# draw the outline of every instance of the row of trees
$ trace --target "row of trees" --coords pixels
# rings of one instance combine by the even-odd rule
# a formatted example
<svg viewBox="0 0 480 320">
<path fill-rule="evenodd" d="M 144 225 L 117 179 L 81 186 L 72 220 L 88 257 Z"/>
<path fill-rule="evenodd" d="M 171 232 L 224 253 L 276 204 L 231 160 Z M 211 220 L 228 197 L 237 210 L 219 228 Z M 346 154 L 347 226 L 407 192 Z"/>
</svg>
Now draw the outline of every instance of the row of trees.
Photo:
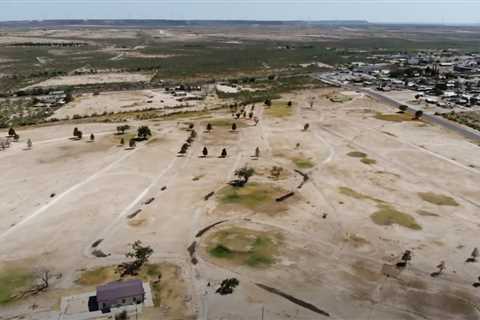
<svg viewBox="0 0 480 320">
<path fill-rule="evenodd" d="M 400 261 L 396 264 L 397 268 L 405 268 L 412 259 L 412 253 L 410 250 L 406 250 L 402 255 Z M 445 261 L 441 261 L 436 267 L 437 269 L 438 270 L 432 273 L 431 274 L 432 277 L 436 277 L 442 274 L 446 269 L 446 265 Z M 477 262 L 477 258 L 480 256 L 478 248 L 474 248 L 470 256 L 466 261 L 467 263 L 470 262 Z"/>
</svg>

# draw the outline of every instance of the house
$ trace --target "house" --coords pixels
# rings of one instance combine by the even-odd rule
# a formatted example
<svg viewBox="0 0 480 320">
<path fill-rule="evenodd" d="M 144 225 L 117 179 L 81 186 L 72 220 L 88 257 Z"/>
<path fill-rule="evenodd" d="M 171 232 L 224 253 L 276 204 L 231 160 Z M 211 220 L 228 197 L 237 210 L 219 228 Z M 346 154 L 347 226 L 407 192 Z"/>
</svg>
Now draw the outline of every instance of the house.
<svg viewBox="0 0 480 320">
<path fill-rule="evenodd" d="M 109 312 L 111 308 L 135 304 L 143 303 L 145 298 L 145 292 L 142 281 L 134 278 L 133 280 L 113 282 L 97 287 L 96 292 L 96 298 L 99 309 L 103 312 Z"/>
</svg>

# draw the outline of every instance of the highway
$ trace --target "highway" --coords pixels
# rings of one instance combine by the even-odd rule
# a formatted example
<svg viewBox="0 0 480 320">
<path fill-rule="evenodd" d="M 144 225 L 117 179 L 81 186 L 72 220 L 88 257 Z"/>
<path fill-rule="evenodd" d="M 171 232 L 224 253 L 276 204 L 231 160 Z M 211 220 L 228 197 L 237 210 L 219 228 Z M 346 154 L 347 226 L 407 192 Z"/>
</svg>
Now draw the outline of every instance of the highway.
<svg viewBox="0 0 480 320">
<path fill-rule="evenodd" d="M 344 88 L 348 90 L 360 91 L 365 93 L 379 101 L 380 101 L 397 109 L 401 105 L 408 105 L 408 112 L 414 113 L 418 110 L 410 105 L 400 102 L 379 92 L 372 89 L 342 84 L 330 79 L 327 80 L 320 75 L 316 74 L 311 76 L 316 79 L 322 81 L 328 84 Z M 474 142 L 480 142 L 480 132 L 452 121 L 446 119 L 440 116 L 437 116 L 433 114 L 429 114 L 423 113 L 422 119 L 427 122 L 432 124 L 439 125 L 455 132 Z"/>
</svg>

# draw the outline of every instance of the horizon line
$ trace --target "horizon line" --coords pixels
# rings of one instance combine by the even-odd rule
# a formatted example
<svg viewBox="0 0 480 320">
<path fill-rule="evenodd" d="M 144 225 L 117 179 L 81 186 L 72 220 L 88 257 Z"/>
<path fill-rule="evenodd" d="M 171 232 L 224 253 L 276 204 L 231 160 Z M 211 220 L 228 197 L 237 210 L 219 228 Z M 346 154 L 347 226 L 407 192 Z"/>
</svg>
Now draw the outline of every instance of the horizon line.
<svg viewBox="0 0 480 320">
<path fill-rule="evenodd" d="M 171 19 L 163 18 L 159 19 L 151 18 L 49 18 L 47 19 L 14 19 L 0 20 L 0 23 L 38 22 L 75 21 L 101 21 L 105 22 L 110 21 L 114 22 L 117 21 L 152 21 L 165 22 L 169 21 L 176 22 L 250 22 L 292 22 L 315 23 L 342 22 L 348 23 L 351 22 L 368 24 L 387 25 L 401 24 L 402 25 L 424 25 L 447 26 L 480 26 L 480 22 L 449 22 L 447 21 L 427 22 L 388 21 L 372 21 L 364 19 L 317 19 L 313 20 L 307 19 L 241 19 L 243 18 L 235 19 L 221 19 L 217 18 L 209 19 L 196 18 L 188 19 Z"/>
</svg>

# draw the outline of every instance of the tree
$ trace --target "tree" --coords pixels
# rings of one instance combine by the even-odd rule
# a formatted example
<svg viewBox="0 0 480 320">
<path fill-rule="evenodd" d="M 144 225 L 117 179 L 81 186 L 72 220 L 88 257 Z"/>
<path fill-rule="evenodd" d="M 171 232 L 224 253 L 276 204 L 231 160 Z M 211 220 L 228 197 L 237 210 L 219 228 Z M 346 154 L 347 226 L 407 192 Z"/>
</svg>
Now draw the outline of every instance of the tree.
<svg viewBox="0 0 480 320">
<path fill-rule="evenodd" d="M 120 141 L 120 145 L 124 145 L 125 143 L 124 138 L 121 138 Z"/>
<path fill-rule="evenodd" d="M 434 277 L 438 276 L 443 273 L 443 272 L 446 268 L 446 266 L 445 261 L 441 261 L 439 265 L 438 265 L 435 267 L 439 270 L 437 271 L 432 273 L 431 276 Z"/>
<path fill-rule="evenodd" d="M 238 185 L 240 186 L 244 186 L 248 182 L 249 178 L 255 174 L 255 170 L 246 166 L 243 167 L 235 171 L 235 175 L 239 177 L 239 178 L 244 180 Z"/>
<path fill-rule="evenodd" d="M 131 148 L 135 148 L 136 146 L 136 140 L 133 138 L 132 137 L 129 141 L 129 147 Z"/>
<path fill-rule="evenodd" d="M 193 140 L 194 139 L 197 137 L 197 132 L 194 130 L 192 130 L 190 134 L 190 136 Z"/>
<path fill-rule="evenodd" d="M 476 262 L 479 255 L 479 251 L 478 248 L 474 248 L 472 252 L 470 257 L 465 261 L 467 262 Z"/>
<path fill-rule="evenodd" d="M 13 137 L 14 141 L 17 142 L 18 142 L 18 141 L 20 137 L 19 135 L 15 133 L 15 135 Z"/>
<path fill-rule="evenodd" d="M 475 259 L 478 258 L 479 254 L 479 252 L 478 248 L 474 248 L 474 249 L 471 254 L 471 257 Z"/>
<path fill-rule="evenodd" d="M 77 137 L 80 141 L 82 139 L 83 135 L 82 131 L 78 131 L 77 133 Z"/>
<path fill-rule="evenodd" d="M 90 137 L 90 141 L 92 141 L 92 143 L 95 139 L 95 137 L 93 133 L 91 133 Z"/>
<path fill-rule="evenodd" d="M 260 155 L 260 151 L 259 147 L 256 147 L 255 152 L 255 158 L 259 158 Z"/>
<path fill-rule="evenodd" d="M 202 151 L 203 156 L 206 157 L 208 156 L 208 150 L 206 146 L 205 146 Z"/>
<path fill-rule="evenodd" d="M 408 263 L 412 258 L 411 252 L 410 250 L 406 250 L 403 254 L 401 258 L 401 262 L 397 263 L 397 267 L 401 268 L 406 267 Z"/>
<path fill-rule="evenodd" d="M 237 286 L 239 285 L 239 283 L 238 279 L 234 278 L 229 278 L 231 279 L 227 279 L 223 280 L 220 286 L 216 291 L 216 293 L 218 293 L 221 295 L 225 295 L 233 293 L 233 289 Z"/>
<path fill-rule="evenodd" d="M 122 126 L 117 126 L 117 128 L 116 128 L 118 133 L 121 134 L 123 134 L 130 129 L 130 126 L 128 125 L 120 125 Z"/>
<path fill-rule="evenodd" d="M 309 123 L 307 123 L 304 125 L 304 129 L 302 130 L 307 131 L 309 128 Z"/>
<path fill-rule="evenodd" d="M 291 107 L 293 103 L 291 102 L 293 101 L 288 101 L 287 106 Z"/>
<path fill-rule="evenodd" d="M 272 103 L 270 99 L 266 99 L 264 103 L 264 104 L 269 107 L 273 104 Z"/>
<path fill-rule="evenodd" d="M 237 127 L 236 123 L 233 123 L 231 129 L 233 130 L 231 131 L 236 131 Z"/>
<path fill-rule="evenodd" d="M 145 140 L 152 135 L 151 131 L 148 126 L 140 126 L 137 130 L 137 135 L 139 139 Z"/>
<path fill-rule="evenodd" d="M 423 115 L 423 111 L 421 110 L 417 110 L 415 113 L 414 119 L 416 120 L 420 119 Z"/>
<path fill-rule="evenodd" d="M 8 132 L 8 136 L 12 136 L 11 137 L 15 136 L 16 132 L 14 128 L 11 127 Z"/>
<path fill-rule="evenodd" d="M 408 106 L 404 105 L 400 105 L 399 108 L 400 112 L 403 113 L 408 110 Z"/>
<path fill-rule="evenodd" d="M 181 148 L 179 152 L 179 154 L 185 154 L 187 151 L 189 147 L 189 144 L 188 143 L 184 143 Z"/>
<path fill-rule="evenodd" d="M 75 127 L 73 131 L 73 135 L 74 137 L 78 137 L 78 133 L 79 131 L 77 127 Z"/>
<path fill-rule="evenodd" d="M 117 272 L 121 273 L 121 277 L 128 275 L 137 275 L 138 271 L 148 260 L 153 253 L 153 249 L 148 246 L 143 246 L 141 241 L 137 240 L 132 244 L 130 244 L 131 250 L 124 255 L 128 258 L 132 258 L 135 260 L 131 262 L 126 262 L 121 264 L 117 266 Z"/>
<path fill-rule="evenodd" d="M 189 127 L 190 130 L 194 128 L 194 124 L 192 122 L 191 124 L 190 122 Z"/>
<path fill-rule="evenodd" d="M 220 158 L 221 157 L 222 158 L 226 158 L 227 157 L 227 153 L 226 148 L 223 148 L 221 154 Z"/>
<path fill-rule="evenodd" d="M 28 149 L 32 149 L 32 142 L 30 138 L 27 140 L 27 147 Z"/>
<path fill-rule="evenodd" d="M 209 133 L 212 129 L 212 126 L 209 122 L 206 127 L 206 129 Z"/>
</svg>

